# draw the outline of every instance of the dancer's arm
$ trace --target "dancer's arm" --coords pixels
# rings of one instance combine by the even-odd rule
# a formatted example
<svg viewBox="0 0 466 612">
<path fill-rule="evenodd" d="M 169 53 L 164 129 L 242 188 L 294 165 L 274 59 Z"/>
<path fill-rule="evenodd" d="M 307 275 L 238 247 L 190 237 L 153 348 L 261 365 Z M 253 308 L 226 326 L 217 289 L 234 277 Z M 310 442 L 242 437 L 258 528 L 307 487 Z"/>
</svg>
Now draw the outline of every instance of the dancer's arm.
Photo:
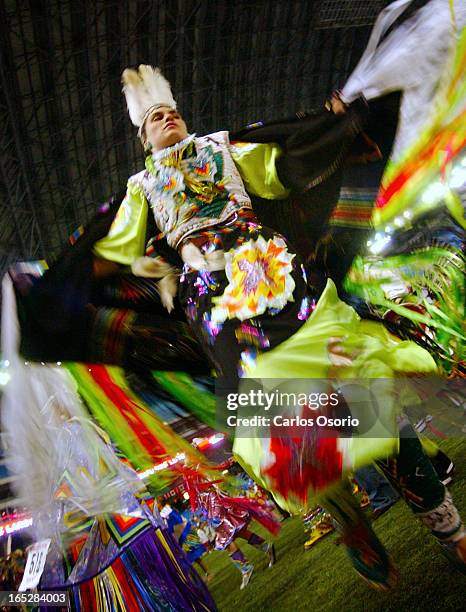
<svg viewBox="0 0 466 612">
<path fill-rule="evenodd" d="M 126 195 L 117 213 L 107 236 L 95 243 L 93 252 L 96 257 L 94 261 L 94 272 L 101 276 L 105 276 L 111 273 L 116 272 L 118 268 L 115 264 L 130 266 L 136 258 L 143 256 L 145 251 L 148 205 L 141 187 L 130 181 L 128 187 Z"/>
<path fill-rule="evenodd" d="M 283 185 L 278 176 L 276 167 L 276 163 L 282 154 L 282 149 L 277 143 L 256 143 L 234 142 L 230 144 L 230 151 L 233 159 L 240 173 L 246 188 L 249 193 L 267 199 L 283 199 L 289 196 L 289 190 Z"/>
</svg>

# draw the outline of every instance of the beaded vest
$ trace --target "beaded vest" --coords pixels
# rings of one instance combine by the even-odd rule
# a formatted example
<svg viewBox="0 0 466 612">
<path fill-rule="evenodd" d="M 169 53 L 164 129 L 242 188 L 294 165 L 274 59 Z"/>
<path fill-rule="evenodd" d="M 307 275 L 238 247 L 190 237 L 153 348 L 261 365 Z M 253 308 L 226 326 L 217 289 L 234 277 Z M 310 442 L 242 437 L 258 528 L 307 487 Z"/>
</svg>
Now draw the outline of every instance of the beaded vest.
<svg viewBox="0 0 466 612">
<path fill-rule="evenodd" d="M 147 157 L 145 170 L 131 177 L 130 181 L 141 187 L 152 209 L 157 226 L 171 247 L 177 248 L 188 235 L 201 230 L 221 224 L 239 210 L 252 207 L 239 172 L 230 154 L 228 132 L 222 131 L 198 138 L 193 135 L 174 145 Z"/>
</svg>

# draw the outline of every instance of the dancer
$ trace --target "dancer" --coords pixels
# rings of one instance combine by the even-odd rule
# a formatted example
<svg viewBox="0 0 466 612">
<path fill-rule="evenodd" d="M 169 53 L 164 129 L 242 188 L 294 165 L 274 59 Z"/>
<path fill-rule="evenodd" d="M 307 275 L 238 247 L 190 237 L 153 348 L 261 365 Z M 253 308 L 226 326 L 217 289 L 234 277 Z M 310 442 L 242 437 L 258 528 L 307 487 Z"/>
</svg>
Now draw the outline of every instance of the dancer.
<svg viewBox="0 0 466 612">
<path fill-rule="evenodd" d="M 307 550 L 314 546 L 316 542 L 335 530 L 335 528 L 332 517 L 319 506 L 317 506 L 303 516 L 303 523 L 305 532 L 307 532 L 309 537 L 304 544 L 304 549 Z"/>
<path fill-rule="evenodd" d="M 379 327 L 359 321 L 354 312 L 339 301 L 333 286 L 329 283 L 311 315 L 311 301 L 300 266 L 283 237 L 261 226 L 253 216 L 244 184 L 252 191 L 260 192 L 258 179 L 262 178 L 263 195 L 280 197 L 286 193 L 275 175 L 264 172 L 265 164 L 276 154 L 274 146 L 231 147 L 225 132 L 198 138 L 189 135 L 185 124 L 177 111 L 167 83 L 159 73 L 143 66 L 138 72 L 124 72 L 125 91 L 132 120 L 139 128 L 147 151 L 146 170 L 131 178 L 121 213 L 110 234 L 97 245 L 96 254 L 111 258 L 113 252 L 121 263 L 133 263 L 133 270 L 145 263 L 146 272 L 152 262 L 140 262 L 148 204 L 152 206 L 158 226 L 170 246 L 176 249 L 185 263 L 180 283 L 180 299 L 192 327 L 217 370 L 220 388 L 226 393 L 237 388 L 238 374 L 253 373 L 255 377 L 274 376 L 283 378 L 285 362 L 287 375 L 297 378 L 301 376 L 327 376 L 332 372 L 345 371 L 345 376 L 361 374 L 389 378 L 397 371 L 435 372 L 435 366 L 429 355 L 411 343 L 396 342 Z M 308 489 L 330 484 L 342 478 L 341 460 L 335 461 L 336 448 L 323 448 L 321 439 L 317 441 L 318 454 L 325 452 L 327 461 L 297 478 L 289 472 L 291 457 L 300 451 L 272 436 L 268 444 L 273 453 L 273 463 L 261 440 L 235 438 L 235 450 L 249 470 L 267 486 L 288 497 L 295 497 L 305 503 Z M 374 449 L 353 439 L 343 450 L 345 461 L 356 467 L 370 460 L 392 454 L 398 445 L 394 439 L 379 439 Z M 386 414 L 395 414 L 396 403 L 390 387 L 384 397 Z M 263 161 L 253 175 L 247 173 L 246 158 L 256 163 L 260 155 Z M 319 354 L 320 365 L 298 356 L 305 345 L 307 355 Z M 461 522 L 455 519 L 455 546 L 463 537 Z M 391 579 L 386 575 L 379 580 L 383 587 L 388 585 Z M 153 260 L 154 273 L 159 273 L 160 262 Z M 165 295 L 165 302 L 171 307 L 170 298 Z M 121 251 L 128 260 L 121 261 Z M 244 183 L 237 169 L 241 169 Z"/>
<path fill-rule="evenodd" d="M 73 385 L 73 380 L 60 365 L 28 363 L 18 353 L 19 342 L 14 293 L 11 278 L 7 275 L 3 281 L 2 320 L 2 352 L 10 363 L 11 380 L 4 391 L 2 401 L 2 420 L 8 465 L 15 478 L 13 485 L 19 497 L 28 500 L 28 509 L 33 515 L 33 533 L 36 540 L 50 539 L 51 543 L 40 587 L 68 590 L 76 610 L 139 609 L 215 610 L 215 606 L 205 586 L 196 574 L 191 574 L 178 545 L 164 529 L 157 513 L 152 510 L 139 475 L 117 456 L 106 433 L 91 420 Z"/>
<path fill-rule="evenodd" d="M 367 250 L 354 263 L 345 284 L 347 290 L 363 298 L 373 312 L 385 317 L 388 325 L 404 337 L 410 337 L 427 347 L 444 371 L 451 375 L 464 374 L 464 260 L 465 226 L 463 209 L 465 176 L 461 162 L 465 149 L 465 122 L 466 94 L 464 77 L 466 8 L 463 2 L 433 0 L 382 39 L 396 17 L 411 3 L 400 0 L 391 4 L 379 17 L 367 49 L 355 70 L 335 99 L 339 111 L 344 111 L 344 105 L 362 94 L 369 100 L 397 91 L 401 92 L 399 122 L 390 158 L 375 205 L 373 220 L 374 228 L 368 237 Z M 404 59 L 409 57 L 410 69 L 405 69 Z"/>
<path fill-rule="evenodd" d="M 397 332 L 429 347 L 441 367 L 451 375 L 464 371 L 464 336 L 462 329 L 464 314 L 464 260 L 461 253 L 464 220 L 457 206 L 461 197 L 460 174 L 460 156 L 464 150 L 465 79 L 464 73 L 466 9 L 462 3 L 433 0 L 400 27 L 395 29 L 378 45 L 378 40 L 409 2 L 400 1 L 390 4 L 378 20 L 366 52 L 342 91 L 334 100 L 337 112 L 345 112 L 342 104 L 361 94 L 370 99 L 395 90 L 402 90 L 399 125 L 390 164 L 384 176 L 373 219 L 377 230 L 368 241 L 370 255 L 356 261 L 345 285 L 350 291 L 362 296 L 374 312 L 395 314 Z M 451 506 L 451 498 L 436 476 L 408 422 L 401 423 L 399 456 L 378 463 L 386 476 L 404 498 L 413 511 L 432 532 L 451 561 L 463 572 L 466 558 L 466 541 L 460 517 Z M 359 515 L 346 491 L 346 505 L 338 505 L 327 499 L 328 506 L 341 522 L 350 557 L 356 569 L 361 571 L 366 542 L 371 539 L 378 556 L 371 575 L 380 588 L 385 578 L 389 582 L 388 559 L 382 548 Z M 434 452 L 444 465 L 442 481 L 451 480 L 452 462 Z M 448 149 L 448 166 L 438 156 L 443 149 Z M 440 196 L 427 195 L 439 186 Z M 406 70 L 404 58 L 408 58 L 412 69 Z M 369 578 L 370 573 L 363 569 L 362 574 Z"/>
<path fill-rule="evenodd" d="M 242 576 L 242 581 L 240 585 L 240 590 L 242 590 L 248 585 L 255 567 L 247 559 L 235 541 L 233 541 L 225 548 L 230 552 L 229 556 L 235 568 L 239 570 Z M 215 529 L 206 521 L 201 522 L 198 518 L 197 523 L 198 527 L 197 532 L 200 542 L 204 545 L 206 550 L 210 550 L 215 549 L 216 535 Z"/>
<path fill-rule="evenodd" d="M 244 589 L 249 582 L 255 566 L 248 561 L 236 542 L 238 538 L 244 539 L 248 544 L 257 548 L 268 556 L 268 567 L 272 567 L 275 563 L 276 558 L 274 544 L 267 541 L 249 528 L 251 521 L 256 520 L 272 533 L 276 535 L 280 528 L 280 522 L 264 504 L 253 499 L 228 497 L 215 487 L 210 487 L 205 491 L 196 493 L 196 500 L 208 522 L 215 526 L 215 550 L 229 550 L 231 561 L 242 574 L 242 581 L 240 589 Z M 192 482 L 193 487 L 199 486 Z"/>
<path fill-rule="evenodd" d="M 188 520 L 168 504 L 163 505 L 159 502 L 158 504 L 161 516 L 167 524 L 169 532 L 175 537 L 182 548 L 190 565 L 194 563 L 202 570 L 207 581 L 211 579 L 211 575 L 202 560 L 202 556 L 205 554 L 206 550 L 198 536 L 196 528 L 196 522 L 194 519 Z"/>
<path fill-rule="evenodd" d="M 158 73 L 144 66 L 139 72 L 127 72 L 125 78 L 127 96 L 133 121 L 139 126 L 147 150 L 147 170 L 130 179 L 126 198 L 110 234 L 96 246 L 96 255 L 120 264 L 133 265 L 133 271 L 157 277 L 170 270 L 161 259 L 142 260 L 149 202 L 152 207 L 160 231 L 185 263 L 180 283 L 180 298 L 191 326 L 207 352 L 219 376 L 219 387 L 225 394 L 237 389 L 238 375 L 277 376 L 329 378 L 331 374 L 392 379 L 396 372 L 435 372 L 435 364 L 427 353 L 409 342 L 399 343 L 378 326 L 359 321 L 354 311 L 340 302 L 331 282 L 321 295 L 309 295 L 298 259 L 279 234 L 260 225 L 254 217 L 244 185 L 251 191 L 272 198 L 286 195 L 286 189 L 274 171 L 273 164 L 278 158 L 282 181 L 287 177 L 287 152 L 271 145 L 230 146 L 226 132 L 199 138 L 188 135 L 186 126 L 177 112 L 168 86 Z M 372 446 L 363 440 L 350 439 L 348 443 L 334 440 L 328 445 L 318 438 L 302 457 L 303 443 L 293 444 L 272 433 L 266 440 L 236 438 L 235 449 L 250 472 L 269 488 L 304 505 L 312 491 L 339 482 L 348 466 L 355 468 L 395 452 L 398 445 L 395 439 L 380 439 Z M 458 559 L 458 543 L 463 539 L 461 522 L 449 507 L 455 523 L 444 539 Z M 386 419 L 392 422 L 397 406 L 393 394 L 394 385 L 390 383 L 383 397 Z M 171 309 L 173 294 L 173 276 L 167 275 L 161 289 L 164 303 Z M 358 115 L 352 106 L 341 119 L 329 114 L 334 125 L 341 125 L 351 117 L 353 129 Z M 385 557 L 381 575 L 374 580 L 384 587 L 388 582 Z M 362 540 L 373 549 L 377 546 L 366 529 Z M 101 269 L 116 269 L 100 259 Z M 362 573 L 372 575 L 362 561 Z M 436 499 L 441 491 L 438 487 L 432 499 Z"/>
</svg>

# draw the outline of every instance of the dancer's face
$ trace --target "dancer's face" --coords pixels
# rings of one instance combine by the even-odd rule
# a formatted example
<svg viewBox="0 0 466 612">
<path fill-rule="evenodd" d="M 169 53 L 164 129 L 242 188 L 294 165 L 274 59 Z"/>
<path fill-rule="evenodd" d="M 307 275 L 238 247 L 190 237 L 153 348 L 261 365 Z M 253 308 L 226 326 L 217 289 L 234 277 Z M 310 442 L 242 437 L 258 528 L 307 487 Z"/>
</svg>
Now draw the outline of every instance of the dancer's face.
<svg viewBox="0 0 466 612">
<path fill-rule="evenodd" d="M 188 133 L 186 124 L 179 113 L 175 110 L 168 107 L 160 107 L 153 110 L 146 119 L 144 126 L 144 132 L 145 148 L 150 148 L 154 150 L 160 150 L 173 145 L 187 137 Z"/>
</svg>

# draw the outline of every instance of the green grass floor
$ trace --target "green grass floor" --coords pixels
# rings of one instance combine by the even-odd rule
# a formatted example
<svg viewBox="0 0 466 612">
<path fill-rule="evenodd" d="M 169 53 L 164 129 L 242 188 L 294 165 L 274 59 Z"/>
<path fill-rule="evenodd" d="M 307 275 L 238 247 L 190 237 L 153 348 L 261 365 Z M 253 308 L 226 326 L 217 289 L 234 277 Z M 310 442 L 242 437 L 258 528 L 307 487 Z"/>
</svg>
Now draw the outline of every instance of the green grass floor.
<svg viewBox="0 0 466 612">
<path fill-rule="evenodd" d="M 408 611 L 412 612 L 457 611 L 466 609 L 466 577 L 451 568 L 428 532 L 411 513 L 403 500 L 398 503 L 374 523 L 375 531 L 390 553 L 400 572 L 399 584 L 388 593 L 379 593 L 369 588 L 354 572 L 346 556 L 344 547 L 335 545 L 335 533 L 328 535 L 307 552 L 303 547 L 305 539 L 301 518 L 288 519 L 283 522 L 281 532 L 276 540 L 277 562 L 273 568 L 268 569 L 266 556 L 239 539 L 238 542 L 244 553 L 256 566 L 250 584 L 242 591 L 238 590 L 242 578 L 230 561 L 227 552 L 213 552 L 203 557 L 214 576 L 209 585 L 220 612 L 277 611 L 282 612 L 306 610 L 347 612 L 352 611 Z M 466 465 L 464 461 L 466 439 L 450 439 L 442 442 L 441 447 L 455 461 L 456 469 L 450 490 L 461 513 L 466 519 Z M 262 533 L 261 528 L 256 525 L 253 529 Z"/>
</svg>

